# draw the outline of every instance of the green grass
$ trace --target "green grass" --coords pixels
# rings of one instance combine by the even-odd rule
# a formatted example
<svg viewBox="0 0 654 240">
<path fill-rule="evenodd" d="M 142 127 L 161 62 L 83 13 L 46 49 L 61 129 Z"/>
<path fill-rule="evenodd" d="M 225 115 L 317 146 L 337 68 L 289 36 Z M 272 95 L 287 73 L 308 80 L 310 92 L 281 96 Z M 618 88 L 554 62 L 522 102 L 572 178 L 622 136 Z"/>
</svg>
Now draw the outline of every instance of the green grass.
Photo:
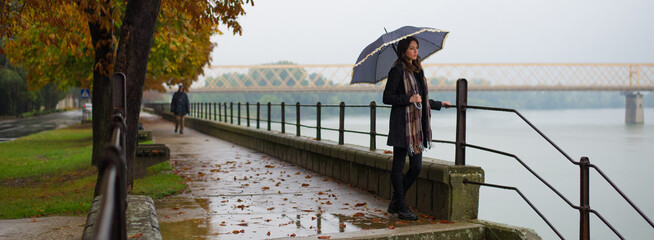
<svg viewBox="0 0 654 240">
<path fill-rule="evenodd" d="M 38 133 L 9 142 L 0 143 L 0 156 L 4 156 L 0 160 L 0 179 L 13 178 L 17 178 L 40 177 L 49 174 L 59 175 L 67 172 L 86 169 L 90 166 L 91 153 L 92 149 L 92 133 L 91 129 L 82 129 L 66 128 Z"/>
<path fill-rule="evenodd" d="M 92 201 L 97 174 L 96 168 L 90 165 L 92 146 L 92 134 L 90 128 L 81 128 L 77 125 L 73 127 L 43 132 L 18 139 L 10 142 L 0 143 L 0 200 L 0 219 L 52 215 L 86 215 Z M 148 168 L 146 178 L 135 180 L 133 194 L 144 194 L 156 199 L 182 192 L 186 187 L 182 178 L 172 173 L 172 169 L 168 161 Z"/>
<path fill-rule="evenodd" d="M 4 219 L 9 218 L 21 218 L 33 216 L 41 216 L 54 214 L 65 215 L 83 215 L 87 213 L 93 198 L 94 187 L 96 180 L 96 174 L 62 182 L 54 182 L 50 184 L 43 183 L 32 186 L 10 186 L 0 186 L 0 205 L 3 206 L 0 210 L 0 218 Z"/>
<path fill-rule="evenodd" d="M 134 194 L 145 195 L 149 196 L 154 199 L 159 199 L 170 195 L 174 195 L 182 192 L 186 187 L 182 178 L 172 172 L 172 168 L 169 162 L 167 161 L 152 166 L 147 169 L 147 173 L 144 178 L 135 180 L 133 192 Z"/>
<path fill-rule="evenodd" d="M 151 140 L 146 141 L 140 142 L 137 144 L 153 144 L 155 143 Z"/>
</svg>

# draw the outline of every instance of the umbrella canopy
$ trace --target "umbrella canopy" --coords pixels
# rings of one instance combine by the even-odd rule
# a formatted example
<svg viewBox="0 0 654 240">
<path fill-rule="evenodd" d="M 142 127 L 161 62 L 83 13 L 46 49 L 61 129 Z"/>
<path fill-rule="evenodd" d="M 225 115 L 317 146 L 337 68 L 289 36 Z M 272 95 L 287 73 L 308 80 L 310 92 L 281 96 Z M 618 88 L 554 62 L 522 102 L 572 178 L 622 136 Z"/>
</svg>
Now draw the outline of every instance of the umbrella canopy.
<svg viewBox="0 0 654 240">
<path fill-rule="evenodd" d="M 425 59 L 434 53 L 442 49 L 445 38 L 449 32 L 433 28 L 423 27 L 404 26 L 394 31 L 382 35 L 375 41 L 370 44 L 361 52 L 353 69 L 352 79 L 350 84 L 361 83 L 376 83 L 386 78 L 397 57 L 394 47 L 399 41 L 410 36 L 415 37 L 419 43 L 419 55 L 420 59 Z"/>
</svg>

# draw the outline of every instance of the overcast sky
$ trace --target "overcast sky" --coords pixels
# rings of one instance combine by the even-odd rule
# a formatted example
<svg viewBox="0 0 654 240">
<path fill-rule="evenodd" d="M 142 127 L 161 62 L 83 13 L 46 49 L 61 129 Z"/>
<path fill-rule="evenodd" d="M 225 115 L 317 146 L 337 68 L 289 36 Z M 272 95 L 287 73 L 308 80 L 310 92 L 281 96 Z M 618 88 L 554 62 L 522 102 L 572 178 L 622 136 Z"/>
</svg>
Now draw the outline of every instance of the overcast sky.
<svg viewBox="0 0 654 240">
<path fill-rule="evenodd" d="M 218 44 L 212 55 L 212 65 L 247 65 L 268 63 L 285 60 L 300 64 L 353 64 L 363 48 L 384 33 L 384 26 L 390 31 L 406 25 L 430 27 L 450 31 L 443 50 L 427 59 L 425 63 L 654 63 L 654 0 L 414 0 L 255 0 L 255 6 L 246 8 L 247 15 L 239 19 L 243 29 L 243 36 L 234 36 L 223 28 L 225 35 L 215 36 L 211 39 Z"/>
</svg>

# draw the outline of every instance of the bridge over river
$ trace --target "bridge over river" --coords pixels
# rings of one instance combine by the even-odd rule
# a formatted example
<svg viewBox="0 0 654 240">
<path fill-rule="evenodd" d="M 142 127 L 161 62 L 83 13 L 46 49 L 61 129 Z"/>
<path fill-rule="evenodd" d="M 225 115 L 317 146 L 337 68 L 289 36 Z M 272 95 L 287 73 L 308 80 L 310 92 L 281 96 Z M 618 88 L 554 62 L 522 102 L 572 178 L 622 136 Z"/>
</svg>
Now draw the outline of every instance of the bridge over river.
<svg viewBox="0 0 654 240">
<path fill-rule="evenodd" d="M 643 109 L 643 96 L 640 92 L 654 91 L 654 64 L 636 64 L 530 63 L 528 64 L 423 64 L 430 91 L 454 91 L 456 79 L 465 78 L 469 81 L 469 91 L 617 91 L 626 96 L 626 123 L 640 123 L 644 122 Z M 192 85 L 190 91 L 196 93 L 245 92 L 345 92 L 349 91 L 368 92 L 382 92 L 386 81 L 375 84 L 349 84 L 351 78 L 353 65 L 250 65 L 228 66 L 211 66 L 205 69 L 204 77 Z M 175 87 L 168 90 L 175 91 Z"/>
</svg>

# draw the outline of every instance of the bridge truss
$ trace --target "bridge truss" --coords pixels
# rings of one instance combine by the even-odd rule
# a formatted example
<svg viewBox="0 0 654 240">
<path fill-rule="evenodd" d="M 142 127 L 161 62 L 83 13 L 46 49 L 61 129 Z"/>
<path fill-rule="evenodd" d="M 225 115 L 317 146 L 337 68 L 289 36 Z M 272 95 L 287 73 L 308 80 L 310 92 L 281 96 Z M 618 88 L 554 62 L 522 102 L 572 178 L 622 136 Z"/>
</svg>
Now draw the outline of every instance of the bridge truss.
<svg viewBox="0 0 654 240">
<path fill-rule="evenodd" d="M 469 83 L 469 91 L 501 91 L 512 90 L 525 91 L 529 90 L 576 91 L 654 91 L 654 64 L 535 64 L 423 64 L 424 71 L 431 91 L 455 91 L 455 81 L 460 78 L 466 78 Z M 238 66 L 211 66 L 205 69 L 205 74 L 191 86 L 191 92 L 278 92 L 301 91 L 382 91 L 386 80 L 376 84 L 349 84 L 352 74 L 352 65 L 242 65 Z"/>
</svg>

